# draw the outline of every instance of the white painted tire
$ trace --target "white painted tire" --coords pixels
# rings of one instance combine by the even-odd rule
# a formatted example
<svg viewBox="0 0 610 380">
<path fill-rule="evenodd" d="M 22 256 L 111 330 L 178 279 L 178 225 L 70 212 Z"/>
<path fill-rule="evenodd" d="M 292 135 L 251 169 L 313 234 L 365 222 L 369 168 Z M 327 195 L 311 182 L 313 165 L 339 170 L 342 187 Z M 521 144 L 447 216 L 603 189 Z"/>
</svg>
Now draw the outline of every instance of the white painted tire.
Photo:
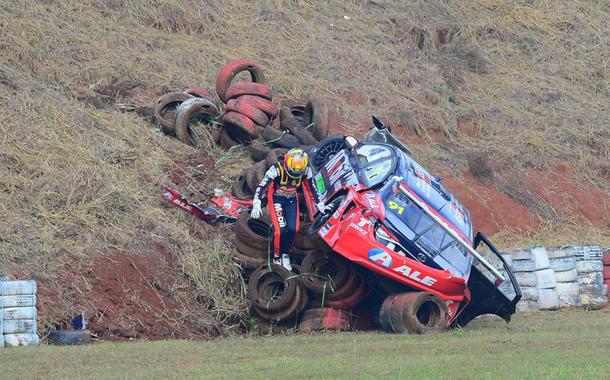
<svg viewBox="0 0 610 380">
<path fill-rule="evenodd" d="M 535 261 L 533 260 L 518 260 L 513 262 L 512 268 L 513 272 L 532 272 L 536 270 L 535 267 Z"/>
<path fill-rule="evenodd" d="M 574 282 L 563 282 L 561 283 L 557 283 L 556 291 L 560 299 L 577 297 L 580 293 L 580 287 L 578 283 Z"/>
<path fill-rule="evenodd" d="M 544 289 L 555 288 L 557 283 L 556 278 L 555 272 L 551 269 L 545 269 L 534 272 L 536 279 L 536 286 L 540 289 Z"/>
<path fill-rule="evenodd" d="M 545 247 L 541 246 L 537 246 L 530 249 L 532 257 L 532 259 L 535 263 L 535 270 L 541 270 L 549 268 L 549 259 L 547 251 Z"/>
<path fill-rule="evenodd" d="M 554 310 L 559 308 L 560 303 L 558 295 L 555 289 L 539 289 L 538 298 L 538 305 L 540 310 Z"/>
<path fill-rule="evenodd" d="M 28 319 L 36 319 L 37 315 L 37 309 L 34 307 L 11 307 L 9 308 L 0 309 L 3 315 L 4 320 Z"/>
<path fill-rule="evenodd" d="M 550 249 L 547 249 L 547 252 L 549 259 L 553 259 L 569 257 L 573 257 L 573 250 L 571 246 L 563 246 L 561 247 L 554 248 Z"/>
<path fill-rule="evenodd" d="M 39 338 L 37 334 L 4 334 L 5 347 L 17 347 L 24 346 L 39 345 Z"/>
<path fill-rule="evenodd" d="M 537 301 L 527 301 L 523 300 L 525 301 L 519 301 L 519 302 L 516 306 L 516 310 L 519 312 L 538 311 L 539 307 Z"/>
<path fill-rule="evenodd" d="M 511 254 L 509 253 L 502 253 L 501 255 L 504 260 L 510 269 L 513 265 L 513 260 Z"/>
<path fill-rule="evenodd" d="M 36 320 L 32 319 L 31 320 L 23 319 L 18 320 L 4 320 L 3 325 L 3 334 L 12 334 L 33 333 L 37 333 L 37 327 Z"/>
<path fill-rule="evenodd" d="M 581 285 L 599 285 L 603 284 L 604 281 L 602 272 L 592 272 L 590 273 L 579 273 L 578 275 L 577 282 Z"/>
<path fill-rule="evenodd" d="M 516 272 L 514 274 L 518 284 L 522 287 L 535 287 L 537 282 L 536 281 L 536 276 L 534 272 Z"/>
<path fill-rule="evenodd" d="M 555 272 L 557 283 L 566 283 L 577 282 L 578 274 L 575 268 L 572 269 L 567 271 L 557 271 Z"/>
<path fill-rule="evenodd" d="M 27 307 L 36 305 L 36 295 L 14 295 L 12 296 L 0 296 L 0 307 L 6 308 L 15 307 Z"/>
<path fill-rule="evenodd" d="M 590 308 L 594 308 L 596 309 L 604 307 L 608 302 L 608 295 L 602 296 L 598 295 L 580 294 L 579 297 L 581 305 Z"/>
<path fill-rule="evenodd" d="M 539 289 L 535 287 L 520 287 L 520 288 L 522 292 L 522 297 L 521 299 L 525 301 L 537 301 L 538 299 L 538 291 Z"/>
<path fill-rule="evenodd" d="M 565 258 L 561 258 L 551 259 L 549 260 L 550 264 L 550 268 L 557 272 L 562 271 L 568 271 L 573 269 L 576 268 L 576 261 L 574 257 L 563 257 Z"/>
<path fill-rule="evenodd" d="M 576 268 L 579 273 L 602 272 L 603 270 L 603 262 L 600 260 L 582 260 L 584 261 L 580 261 L 576 262 Z"/>
<path fill-rule="evenodd" d="M 580 285 L 579 290 L 580 288 L 580 295 L 584 294 L 594 296 L 601 296 L 608 295 L 608 287 L 605 283 L 600 285 Z"/>
<path fill-rule="evenodd" d="M 559 297 L 559 301 L 560 305 L 561 308 L 566 307 L 577 307 L 582 306 L 581 299 L 580 301 L 580 296 L 574 296 L 572 297 Z"/>
<path fill-rule="evenodd" d="M 32 295 L 36 294 L 37 290 L 37 285 L 36 281 L 28 280 L 29 281 L 23 280 L 25 281 L 0 281 L 0 296 L 15 295 Z"/>
<path fill-rule="evenodd" d="M 586 260 L 602 260 L 603 249 L 599 246 L 572 246 L 573 251 L 577 261 Z"/>
<path fill-rule="evenodd" d="M 511 252 L 512 259 L 513 261 L 524 260 L 530 260 L 532 259 L 532 255 L 530 250 L 517 250 Z"/>
</svg>

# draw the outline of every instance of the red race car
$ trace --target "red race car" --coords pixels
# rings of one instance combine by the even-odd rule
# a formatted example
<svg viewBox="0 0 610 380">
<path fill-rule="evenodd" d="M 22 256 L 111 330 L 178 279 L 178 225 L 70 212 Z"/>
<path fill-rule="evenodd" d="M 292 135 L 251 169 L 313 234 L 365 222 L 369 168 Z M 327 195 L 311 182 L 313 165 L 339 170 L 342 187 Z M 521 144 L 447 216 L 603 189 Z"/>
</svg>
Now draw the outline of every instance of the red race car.
<svg viewBox="0 0 610 380">
<path fill-rule="evenodd" d="M 330 212 L 314 214 L 308 233 L 317 235 L 336 252 L 355 264 L 361 275 L 375 292 L 380 303 L 389 305 L 401 295 L 408 294 L 405 299 L 413 300 L 416 293 L 436 302 L 430 303 L 445 310 L 449 326 L 464 325 L 480 314 L 495 314 L 508 321 L 522 295 L 511 269 L 487 238 L 479 232 L 475 236 L 469 213 L 443 185 L 440 178 L 433 176 L 413 159 L 410 151 L 392 135 L 390 129 L 374 117 L 374 126 L 360 143 L 354 137 L 338 136 L 329 137 L 312 148 L 310 158 L 315 173 L 310 182 L 310 187 L 322 201 L 331 206 Z M 427 306 L 428 311 L 421 307 L 414 313 L 424 325 L 435 313 L 434 306 Z M 315 210 L 313 197 L 306 198 L 309 210 Z M 383 326 L 383 314 L 380 318 Z"/>
</svg>

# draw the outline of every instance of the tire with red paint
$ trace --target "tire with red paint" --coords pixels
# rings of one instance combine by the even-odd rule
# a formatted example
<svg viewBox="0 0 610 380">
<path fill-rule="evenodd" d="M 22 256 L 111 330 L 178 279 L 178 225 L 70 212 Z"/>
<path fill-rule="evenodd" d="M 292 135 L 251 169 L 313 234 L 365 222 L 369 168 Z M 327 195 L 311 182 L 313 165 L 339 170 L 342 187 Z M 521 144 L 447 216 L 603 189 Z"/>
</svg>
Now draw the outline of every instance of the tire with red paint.
<svg viewBox="0 0 610 380">
<path fill-rule="evenodd" d="M 248 288 L 250 297 L 256 307 L 267 312 L 272 312 L 281 310 L 290 305 L 295 296 L 299 281 L 297 277 L 282 266 L 273 263 L 262 265 L 252 273 L 248 283 Z"/>
<path fill-rule="evenodd" d="M 610 266 L 610 252 L 604 252 L 602 258 L 603 264 L 606 266 Z"/>
<path fill-rule="evenodd" d="M 154 116 L 157 123 L 161 125 L 162 131 L 167 135 L 175 135 L 174 124 L 174 114 L 169 114 L 170 112 L 175 111 L 180 104 L 193 96 L 183 92 L 174 92 L 163 95 L 159 98 L 155 104 L 154 109 Z"/>
<path fill-rule="evenodd" d="M 603 270 L 603 274 L 604 280 L 610 280 L 610 266 L 605 266 Z"/>
<path fill-rule="evenodd" d="M 196 86 L 191 86 L 184 89 L 183 92 L 195 97 L 204 98 L 208 98 L 212 100 L 213 100 L 213 95 L 211 91 L 205 88 Z"/>
<path fill-rule="evenodd" d="M 244 115 L 236 112 L 231 111 L 225 113 L 222 117 L 224 127 L 233 138 L 238 139 L 243 139 L 244 142 L 248 142 L 258 137 L 260 133 L 259 132 L 260 127 L 251 119 Z"/>
<path fill-rule="evenodd" d="M 278 114 L 278 107 L 270 100 L 263 97 L 258 96 L 254 95 L 243 95 L 238 98 L 241 100 L 246 101 L 252 105 L 265 113 L 270 119 L 276 117 Z"/>
<path fill-rule="evenodd" d="M 244 82 L 242 83 L 238 83 L 229 87 L 226 93 L 227 95 L 227 101 L 229 100 L 248 95 L 253 96 L 257 96 L 268 100 L 272 100 L 272 91 L 270 87 L 264 84 L 257 83 L 251 82 Z"/>
<path fill-rule="evenodd" d="M 228 62 L 219 72 L 216 81 L 216 91 L 221 100 L 226 103 L 229 98 L 227 96 L 227 91 L 236 75 L 242 72 L 246 71 L 250 73 L 252 82 L 265 83 L 265 77 L 260 67 L 253 61 L 246 59 L 238 59 Z"/>
<path fill-rule="evenodd" d="M 230 99 L 225 107 L 225 112 L 229 112 L 231 111 L 239 113 L 253 120 L 257 125 L 261 127 L 265 127 L 270 122 L 270 118 L 263 111 L 259 109 L 250 102 L 241 97 L 236 99 Z"/>
</svg>

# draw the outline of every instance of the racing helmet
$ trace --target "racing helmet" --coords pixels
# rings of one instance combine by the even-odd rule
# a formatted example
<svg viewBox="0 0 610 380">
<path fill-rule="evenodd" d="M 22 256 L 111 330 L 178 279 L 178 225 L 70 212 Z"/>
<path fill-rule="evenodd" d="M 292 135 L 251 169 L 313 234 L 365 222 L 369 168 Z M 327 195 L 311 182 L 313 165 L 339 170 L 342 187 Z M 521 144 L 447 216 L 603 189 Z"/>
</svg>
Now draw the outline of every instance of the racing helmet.
<svg viewBox="0 0 610 380">
<path fill-rule="evenodd" d="M 293 178 L 300 178 L 305 172 L 307 168 L 308 162 L 308 156 L 302 149 L 298 148 L 293 148 L 285 154 L 283 162 L 284 168 L 289 176 Z"/>
</svg>

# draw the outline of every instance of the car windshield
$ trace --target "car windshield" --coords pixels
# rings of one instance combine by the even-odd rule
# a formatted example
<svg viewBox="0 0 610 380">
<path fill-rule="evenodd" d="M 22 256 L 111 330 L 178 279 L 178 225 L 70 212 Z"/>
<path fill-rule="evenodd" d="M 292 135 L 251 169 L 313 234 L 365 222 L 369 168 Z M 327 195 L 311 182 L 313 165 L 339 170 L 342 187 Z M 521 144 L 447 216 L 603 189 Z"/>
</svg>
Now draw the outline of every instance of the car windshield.
<svg viewBox="0 0 610 380">
<path fill-rule="evenodd" d="M 396 155 L 392 148 L 386 145 L 380 144 L 369 144 L 367 143 L 359 146 L 355 149 L 359 165 L 359 176 L 366 186 L 368 188 L 374 187 L 382 183 L 393 172 L 396 165 Z"/>
<path fill-rule="evenodd" d="M 469 273 L 471 265 L 471 259 L 466 250 L 450 235 L 438 225 L 428 216 L 424 212 L 421 208 L 409 200 L 407 196 L 400 192 L 390 192 L 384 199 L 386 209 L 391 214 L 386 216 L 390 222 L 407 236 L 422 250 L 444 268 L 449 270 L 456 275 L 463 277 Z M 409 229 L 408 233 L 402 230 Z"/>
</svg>

